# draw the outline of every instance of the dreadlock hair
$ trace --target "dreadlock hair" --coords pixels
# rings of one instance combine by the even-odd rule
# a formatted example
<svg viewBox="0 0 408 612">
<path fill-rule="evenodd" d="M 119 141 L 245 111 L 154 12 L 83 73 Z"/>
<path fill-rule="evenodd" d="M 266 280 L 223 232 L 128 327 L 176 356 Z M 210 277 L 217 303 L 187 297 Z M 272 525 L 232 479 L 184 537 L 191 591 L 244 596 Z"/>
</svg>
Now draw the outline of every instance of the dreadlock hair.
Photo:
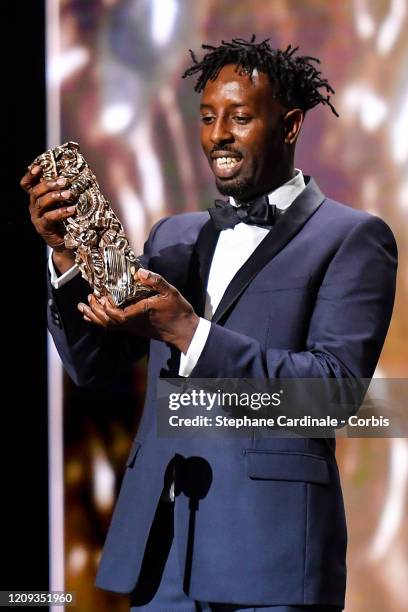
<svg viewBox="0 0 408 612">
<path fill-rule="evenodd" d="M 338 117 L 338 113 L 330 101 L 330 94 L 336 93 L 327 80 L 321 77 L 321 73 L 313 63 L 320 64 L 320 59 L 309 56 L 294 56 L 299 48 L 289 45 L 286 50 L 274 49 L 267 42 L 271 39 L 266 39 L 259 43 L 254 42 L 257 35 L 253 34 L 250 41 L 239 38 L 234 39 L 230 42 L 222 40 L 220 46 L 216 47 L 206 44 L 202 44 L 202 49 L 208 50 L 201 61 L 197 60 L 193 51 L 189 49 L 194 64 L 185 71 L 181 78 L 200 73 L 194 88 L 198 93 L 203 90 L 208 80 L 215 80 L 223 66 L 230 64 L 236 65 L 236 71 L 240 74 L 248 74 L 253 83 L 252 72 L 256 69 L 267 74 L 274 89 L 275 95 L 286 108 L 299 108 L 305 112 L 320 104 L 329 106 L 332 112 Z"/>
</svg>

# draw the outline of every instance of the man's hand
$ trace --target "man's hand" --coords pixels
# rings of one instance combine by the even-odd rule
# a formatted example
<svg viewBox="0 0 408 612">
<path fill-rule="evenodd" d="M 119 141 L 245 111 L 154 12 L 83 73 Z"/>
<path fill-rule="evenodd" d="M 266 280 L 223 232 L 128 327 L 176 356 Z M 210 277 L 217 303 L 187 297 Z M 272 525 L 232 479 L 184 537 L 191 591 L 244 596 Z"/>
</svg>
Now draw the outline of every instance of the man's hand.
<svg viewBox="0 0 408 612">
<path fill-rule="evenodd" d="M 85 320 L 104 328 L 114 328 L 124 330 L 134 335 L 161 340 L 174 346 L 184 353 L 186 353 L 199 322 L 199 318 L 194 311 L 192 307 L 175 287 L 166 282 L 160 275 L 140 268 L 134 279 L 157 291 L 157 295 L 143 299 L 122 309 L 115 307 L 112 301 L 105 297 L 99 301 L 92 295 L 88 296 L 89 305 L 79 303 L 78 308 L 83 315 Z"/>
<path fill-rule="evenodd" d="M 53 258 L 57 268 L 62 274 L 75 263 L 75 258 L 72 250 L 66 249 L 63 237 L 65 232 L 61 221 L 75 214 L 75 207 L 70 200 L 72 196 L 70 191 L 66 187 L 67 182 L 65 178 L 49 181 L 41 180 L 41 166 L 35 166 L 24 175 L 20 182 L 21 187 L 30 195 L 29 209 L 32 222 L 37 232 L 54 251 Z"/>
</svg>

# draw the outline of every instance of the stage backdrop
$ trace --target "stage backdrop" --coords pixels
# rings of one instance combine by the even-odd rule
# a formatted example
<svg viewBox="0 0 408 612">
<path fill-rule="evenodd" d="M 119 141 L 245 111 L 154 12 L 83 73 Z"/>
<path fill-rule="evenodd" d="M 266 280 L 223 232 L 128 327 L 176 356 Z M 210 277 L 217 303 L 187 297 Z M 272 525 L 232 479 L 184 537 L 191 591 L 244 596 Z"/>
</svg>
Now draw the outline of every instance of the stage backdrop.
<svg viewBox="0 0 408 612">
<path fill-rule="evenodd" d="M 188 48 L 198 50 L 202 42 L 215 43 L 233 37 L 270 38 L 272 46 L 299 45 L 302 54 L 320 57 L 323 71 L 337 92 L 333 100 L 341 116 L 337 120 L 327 108 L 319 107 L 308 113 L 297 149 L 296 166 L 317 179 L 324 192 L 341 201 L 381 216 L 392 227 L 399 245 L 401 270 L 394 316 L 377 375 L 383 377 L 404 377 L 408 374 L 407 319 L 408 111 L 408 8 L 406 0 L 202 0 L 194 2 L 189 0 L 48 0 L 47 31 L 48 133 L 50 146 L 69 140 L 78 141 L 104 192 L 123 221 L 136 252 L 140 252 L 151 225 L 164 215 L 207 208 L 216 194 L 212 178 L 199 145 L 199 95 L 193 91 L 194 80 L 179 78 L 190 62 Z M 50 414 L 51 555 L 53 584 L 77 591 L 78 611 L 127 611 L 127 600 L 93 588 L 94 577 L 129 447 L 137 427 L 144 390 L 145 363 L 138 365 L 131 379 L 122 380 L 107 396 L 77 390 L 66 378 L 62 388 L 58 362 L 51 351 Z M 347 612 L 401 612 L 408 609 L 408 530 L 407 521 L 408 451 L 407 440 L 343 439 L 338 441 L 338 458 L 344 491 L 349 533 Z"/>
</svg>

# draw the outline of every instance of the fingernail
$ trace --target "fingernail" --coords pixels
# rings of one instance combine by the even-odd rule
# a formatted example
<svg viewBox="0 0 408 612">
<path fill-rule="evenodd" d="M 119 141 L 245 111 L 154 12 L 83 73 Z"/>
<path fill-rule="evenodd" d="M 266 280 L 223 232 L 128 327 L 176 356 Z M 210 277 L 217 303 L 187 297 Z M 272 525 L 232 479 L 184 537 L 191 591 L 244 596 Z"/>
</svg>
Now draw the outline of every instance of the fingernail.
<svg viewBox="0 0 408 612">
<path fill-rule="evenodd" d="M 39 166 L 34 166 L 31 170 L 31 174 L 35 175 L 39 173 L 41 169 L 41 167 Z"/>
<path fill-rule="evenodd" d="M 91 302 L 92 295 L 90 293 L 87 297 L 88 301 L 88 303 L 92 303 Z"/>
<path fill-rule="evenodd" d="M 66 199 L 67 199 L 71 196 L 71 192 L 70 190 L 66 190 L 61 192 L 61 196 Z"/>
<path fill-rule="evenodd" d="M 150 272 L 148 270 L 141 268 L 138 271 L 139 277 L 145 279 L 149 278 L 150 274 Z"/>
<path fill-rule="evenodd" d="M 54 180 L 50 180 L 52 181 L 48 181 L 47 184 L 49 187 L 53 187 L 56 186 L 56 181 Z"/>
<path fill-rule="evenodd" d="M 61 177 L 57 179 L 57 184 L 61 186 L 64 186 L 66 184 L 67 180 L 66 178 L 62 177 Z"/>
<path fill-rule="evenodd" d="M 81 303 L 79 303 L 78 306 L 79 311 L 82 313 L 84 312 L 84 307 L 85 305 Z"/>
<path fill-rule="evenodd" d="M 72 213 L 75 212 L 76 208 L 76 206 L 69 206 L 71 207 L 67 207 L 67 209 L 66 209 L 68 213 Z"/>
</svg>

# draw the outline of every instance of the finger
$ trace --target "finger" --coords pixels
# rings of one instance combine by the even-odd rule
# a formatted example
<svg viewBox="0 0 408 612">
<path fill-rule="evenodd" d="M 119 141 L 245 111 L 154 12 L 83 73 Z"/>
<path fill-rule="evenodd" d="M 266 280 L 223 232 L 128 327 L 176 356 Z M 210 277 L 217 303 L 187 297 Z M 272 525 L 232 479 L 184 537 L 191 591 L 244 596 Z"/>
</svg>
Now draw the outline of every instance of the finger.
<svg viewBox="0 0 408 612">
<path fill-rule="evenodd" d="M 51 191 L 60 190 L 67 185 L 67 179 L 63 177 L 54 180 L 41 181 L 30 189 L 30 195 L 34 198 L 38 198 Z"/>
<path fill-rule="evenodd" d="M 152 305 L 150 300 L 154 300 L 156 296 L 144 298 L 124 308 L 124 314 L 127 319 L 131 318 L 134 319 L 141 316 L 148 315 Z"/>
<path fill-rule="evenodd" d="M 100 327 L 106 328 L 108 326 L 100 320 L 93 312 L 90 307 L 83 303 L 79 303 L 77 307 L 83 316 L 84 320 L 88 322 L 93 323 Z"/>
<path fill-rule="evenodd" d="M 72 194 L 70 190 L 59 190 L 46 193 L 41 197 L 37 198 L 33 198 L 30 208 L 32 212 L 37 212 L 37 216 L 41 216 L 44 212 L 51 207 L 55 207 L 61 205 L 59 203 L 70 204 L 70 198 L 72 198 Z"/>
<path fill-rule="evenodd" d="M 112 326 L 116 325 L 116 321 L 111 319 L 104 309 L 101 303 L 91 294 L 88 297 L 88 303 L 90 308 L 95 316 L 106 326 Z"/>
<path fill-rule="evenodd" d="M 20 182 L 20 186 L 28 193 L 32 187 L 38 182 L 40 178 L 42 173 L 41 166 L 36 165 L 27 171 L 27 172 L 22 178 Z"/>
<path fill-rule="evenodd" d="M 47 212 L 42 215 L 42 219 L 50 223 L 54 223 L 65 219 L 69 217 L 73 216 L 76 210 L 76 206 L 68 206 L 70 207 L 65 207 L 50 211 Z"/>
<path fill-rule="evenodd" d="M 122 309 L 115 307 L 112 303 L 107 297 L 103 297 L 101 300 L 102 307 L 104 308 L 106 314 L 114 321 L 118 324 L 122 324 L 126 322 L 126 317 Z"/>
<path fill-rule="evenodd" d="M 110 305 L 114 308 L 118 308 L 117 307 L 111 294 L 108 293 L 103 299 L 106 301 L 108 301 Z"/>
<path fill-rule="evenodd" d="M 137 275 L 137 279 L 145 286 L 150 287 L 161 295 L 164 296 L 168 295 L 169 292 L 175 288 L 167 282 L 162 276 L 156 273 L 150 271 L 140 267 L 135 276 Z"/>
</svg>

